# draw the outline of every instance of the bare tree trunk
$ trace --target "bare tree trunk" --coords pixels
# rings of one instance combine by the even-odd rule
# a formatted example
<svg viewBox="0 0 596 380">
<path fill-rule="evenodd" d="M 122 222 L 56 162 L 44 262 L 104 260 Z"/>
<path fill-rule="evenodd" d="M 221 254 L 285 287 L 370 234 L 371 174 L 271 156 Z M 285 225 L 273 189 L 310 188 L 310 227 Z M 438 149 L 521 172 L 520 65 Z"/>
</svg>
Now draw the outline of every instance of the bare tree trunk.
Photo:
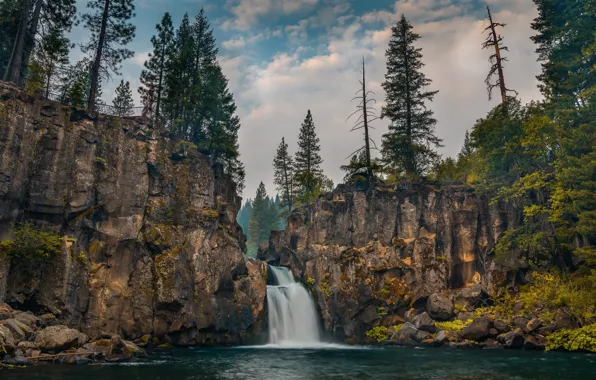
<svg viewBox="0 0 596 380">
<path fill-rule="evenodd" d="M 503 68 L 502 63 L 501 50 L 499 44 L 499 40 L 496 33 L 495 24 L 493 21 L 490 9 L 487 5 L 488 14 L 491 25 L 490 27 L 495 49 L 496 61 L 497 68 L 499 80 L 500 88 L 502 99 L 502 103 L 504 106 L 507 102 L 507 89 L 505 84 Z"/>
<path fill-rule="evenodd" d="M 87 107 L 89 110 L 94 111 L 96 107 L 96 100 L 99 82 L 99 76 L 103 51 L 105 42 L 105 37 L 107 26 L 111 1 L 112 0 L 105 0 L 105 4 L 97 49 L 95 59 L 92 68 L 92 73 L 90 90 L 88 102 Z"/>
<path fill-rule="evenodd" d="M 5 76 L 5 80 L 18 85 L 21 73 L 23 58 L 23 52 L 27 30 L 27 26 L 29 15 L 29 9 L 31 4 L 31 0 L 24 0 L 20 24 L 19 25 L 19 29 L 14 43 L 13 50 L 7 69 Z"/>
<path fill-rule="evenodd" d="M 366 163 L 367 167 L 367 176 L 369 181 L 371 180 L 372 172 L 371 167 L 370 142 L 368 122 L 368 113 L 367 106 L 368 102 L 367 98 L 366 79 L 366 70 L 365 65 L 364 58 L 363 56 L 362 65 L 362 71 L 363 75 L 362 80 L 363 106 L 363 122 L 365 134 Z"/>
<path fill-rule="evenodd" d="M 29 66 L 30 61 L 35 44 L 35 38 L 39 25 L 40 16 L 43 3 L 43 0 L 37 0 L 34 10 L 30 28 L 29 29 L 28 37 L 31 39 L 30 43 L 26 43 L 24 47 L 25 48 L 23 62 L 25 67 Z M 21 75 L 19 81 L 19 86 L 24 86 L 26 79 L 24 72 L 21 71 Z"/>
</svg>

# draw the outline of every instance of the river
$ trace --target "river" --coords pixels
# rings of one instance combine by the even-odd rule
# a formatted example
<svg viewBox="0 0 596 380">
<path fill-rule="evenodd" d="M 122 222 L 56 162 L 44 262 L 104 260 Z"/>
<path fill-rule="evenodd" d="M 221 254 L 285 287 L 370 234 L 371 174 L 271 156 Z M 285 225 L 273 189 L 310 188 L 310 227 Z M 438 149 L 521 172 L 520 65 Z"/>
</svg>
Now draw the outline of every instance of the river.
<svg viewBox="0 0 596 380">
<path fill-rule="evenodd" d="M 31 367 L 27 369 L 0 372 L 0 380 L 110 380 L 221 380 L 235 379 L 258 380 L 307 380 L 366 379 L 383 380 L 395 379 L 424 380 L 428 379 L 459 380 L 535 379 L 546 380 L 596 380 L 596 355 L 499 350 L 461 350 L 440 348 L 436 349 L 388 348 L 350 348 L 339 346 L 311 349 L 283 349 L 272 346 L 268 348 L 247 348 L 179 349 L 155 353 L 150 359 L 134 363 L 85 365 L 78 366 L 48 365 Z"/>
</svg>

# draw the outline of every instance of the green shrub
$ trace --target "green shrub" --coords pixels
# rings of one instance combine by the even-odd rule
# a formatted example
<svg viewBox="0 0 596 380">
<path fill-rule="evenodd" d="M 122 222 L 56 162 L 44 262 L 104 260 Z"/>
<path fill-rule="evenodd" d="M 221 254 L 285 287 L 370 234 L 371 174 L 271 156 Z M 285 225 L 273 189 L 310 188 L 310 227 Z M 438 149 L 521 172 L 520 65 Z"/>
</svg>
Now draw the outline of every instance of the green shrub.
<svg viewBox="0 0 596 380">
<path fill-rule="evenodd" d="M 12 228 L 13 239 L 4 240 L 0 242 L 0 254 L 6 255 L 14 263 L 38 263 L 46 261 L 60 254 L 62 245 L 62 239 L 54 233 L 42 231 L 31 224 L 27 223 Z"/>
<path fill-rule="evenodd" d="M 465 322 L 459 320 L 440 322 L 435 322 L 435 325 L 438 329 L 446 331 L 453 331 L 458 332 L 462 330 L 473 321 L 471 319 Z"/>
<path fill-rule="evenodd" d="M 596 324 L 592 324 L 579 329 L 571 330 L 567 329 L 558 331 L 547 337 L 548 341 L 547 340 L 546 350 L 560 350 L 573 351 L 596 352 Z"/>
<path fill-rule="evenodd" d="M 376 340 L 379 343 L 389 339 L 392 335 L 392 333 L 387 327 L 379 326 L 378 326 L 373 328 L 366 332 L 366 337 L 370 339 Z"/>
</svg>

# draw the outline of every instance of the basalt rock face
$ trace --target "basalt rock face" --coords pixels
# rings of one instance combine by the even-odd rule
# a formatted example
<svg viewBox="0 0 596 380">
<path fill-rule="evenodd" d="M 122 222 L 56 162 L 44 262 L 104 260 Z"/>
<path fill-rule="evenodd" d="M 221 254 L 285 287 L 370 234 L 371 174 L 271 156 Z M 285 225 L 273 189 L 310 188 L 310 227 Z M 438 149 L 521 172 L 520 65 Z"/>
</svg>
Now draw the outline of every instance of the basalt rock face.
<svg viewBox="0 0 596 380">
<path fill-rule="evenodd" d="M 220 168 L 212 169 L 208 159 L 184 143 L 172 141 L 156 133 L 144 118 L 93 117 L 84 111 L 29 97 L 5 85 L 0 86 L 0 240 L 10 237 L 10 223 L 28 222 L 64 237 L 62 253 L 43 265 L 33 266 L 0 258 L 0 299 L 17 309 L 56 315 L 61 323 L 81 331 L 93 339 L 104 336 L 119 335 L 134 339 L 150 333 L 164 342 L 180 345 L 238 343 L 260 332 L 264 325 L 267 268 L 263 263 L 244 258 L 245 240 L 235 220 L 240 204 L 235 185 Z"/>
<path fill-rule="evenodd" d="M 437 187 L 431 184 L 393 186 L 383 185 L 362 192 L 350 186 L 340 185 L 334 192 L 321 197 L 310 208 L 297 211 L 290 216 L 287 231 L 273 232 L 269 246 L 259 252 L 259 258 L 270 263 L 290 267 L 296 276 L 310 286 L 317 299 L 326 330 L 341 338 L 363 341 L 367 330 L 379 325 L 390 327 L 405 322 L 409 309 L 426 310 L 430 295 L 436 294 L 430 301 L 443 297 L 452 302 L 456 289 L 474 286 L 479 292 L 494 293 L 508 281 L 507 272 L 501 269 L 491 259 L 491 254 L 498 238 L 506 229 L 519 223 L 519 211 L 509 205 L 494 206 L 484 197 L 462 186 Z M 452 310 L 442 310 L 437 303 L 436 309 L 446 313 Z"/>
</svg>

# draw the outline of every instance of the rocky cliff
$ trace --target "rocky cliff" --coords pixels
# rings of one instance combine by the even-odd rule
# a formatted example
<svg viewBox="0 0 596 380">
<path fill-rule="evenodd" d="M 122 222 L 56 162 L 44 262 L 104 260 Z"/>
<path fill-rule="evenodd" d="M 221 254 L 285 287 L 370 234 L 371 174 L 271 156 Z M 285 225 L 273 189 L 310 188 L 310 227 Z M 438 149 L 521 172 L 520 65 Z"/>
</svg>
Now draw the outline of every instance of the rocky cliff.
<svg viewBox="0 0 596 380">
<path fill-rule="evenodd" d="M 263 329 L 266 266 L 258 261 L 247 260 L 243 254 L 244 238 L 235 220 L 240 204 L 233 181 L 218 168 L 213 169 L 206 158 L 187 145 L 158 135 L 143 118 L 115 118 L 91 115 L 85 111 L 29 97 L 6 85 L 0 83 L 0 236 L 0 240 L 10 238 L 10 225 L 16 222 L 27 222 L 64 237 L 61 253 L 39 266 L 0 257 L 0 299 L 17 309 L 33 311 L 37 314 L 52 313 L 64 324 L 82 331 L 92 339 L 116 334 L 133 339 L 151 333 L 163 342 L 181 345 L 204 344 L 241 343 Z"/>
<path fill-rule="evenodd" d="M 366 331 L 376 326 L 393 326 L 405 321 L 406 314 L 411 308 L 425 310 L 429 295 L 436 293 L 454 293 L 458 289 L 474 287 L 475 292 L 497 293 L 509 279 L 507 272 L 500 269 L 491 259 L 491 253 L 499 236 L 508 228 L 518 224 L 520 212 L 510 205 L 491 205 L 488 199 L 462 186 L 438 187 L 429 183 L 409 185 L 381 185 L 363 192 L 353 186 L 341 185 L 332 193 L 318 199 L 312 207 L 294 212 L 289 219 L 287 231 L 273 233 L 268 247 L 260 250 L 259 256 L 263 261 L 290 267 L 296 276 L 311 287 L 316 296 L 325 328 L 337 337 L 363 341 Z"/>
</svg>

